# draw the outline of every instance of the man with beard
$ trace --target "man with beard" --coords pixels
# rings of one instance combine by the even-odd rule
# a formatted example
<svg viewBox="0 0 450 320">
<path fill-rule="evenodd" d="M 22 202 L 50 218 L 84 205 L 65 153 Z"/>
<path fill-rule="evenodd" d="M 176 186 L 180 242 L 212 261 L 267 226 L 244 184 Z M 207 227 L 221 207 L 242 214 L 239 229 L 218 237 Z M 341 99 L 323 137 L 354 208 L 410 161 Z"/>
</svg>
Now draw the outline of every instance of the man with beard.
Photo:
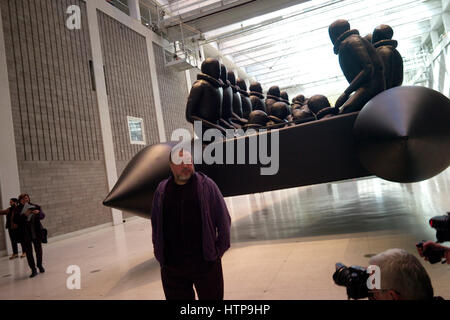
<svg viewBox="0 0 450 320">
<path fill-rule="evenodd" d="M 152 238 L 155 257 L 161 265 L 161 275 L 164 292 L 167 300 L 195 300 L 194 286 L 199 300 L 223 300 L 224 289 L 221 257 L 230 246 L 230 231 L 231 219 L 221 192 L 215 183 L 208 177 L 200 172 L 195 172 L 191 154 L 187 151 L 182 149 L 173 149 L 170 158 L 171 176 L 160 183 L 154 195 L 151 217 L 152 227 Z"/>
</svg>

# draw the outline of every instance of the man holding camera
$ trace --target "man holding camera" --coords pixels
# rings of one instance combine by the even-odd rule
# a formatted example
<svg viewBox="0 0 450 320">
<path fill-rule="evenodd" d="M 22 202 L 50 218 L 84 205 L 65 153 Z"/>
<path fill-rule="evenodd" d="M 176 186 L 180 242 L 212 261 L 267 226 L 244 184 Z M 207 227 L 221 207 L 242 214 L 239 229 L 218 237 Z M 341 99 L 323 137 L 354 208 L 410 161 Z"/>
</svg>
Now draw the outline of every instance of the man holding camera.
<svg viewBox="0 0 450 320">
<path fill-rule="evenodd" d="M 336 263 L 336 271 L 333 275 L 333 279 L 337 285 L 346 287 L 348 297 L 354 299 L 361 299 L 368 298 L 371 300 L 433 300 L 433 289 L 430 278 L 424 268 L 416 257 L 402 249 L 390 249 L 371 258 L 369 262 L 370 266 L 370 270 L 375 270 L 375 286 L 372 280 L 372 275 L 369 279 L 369 268 L 365 268 L 358 266 L 347 267 L 340 263 Z"/>
<path fill-rule="evenodd" d="M 439 256 L 441 256 L 445 258 L 447 264 L 450 264 L 450 247 L 447 247 L 439 244 L 432 241 L 427 241 L 421 244 L 421 246 L 417 246 L 418 253 L 419 253 L 421 257 L 424 257 L 426 261 L 430 261 L 430 257 L 428 253 L 431 252 L 435 252 L 439 253 Z"/>
</svg>

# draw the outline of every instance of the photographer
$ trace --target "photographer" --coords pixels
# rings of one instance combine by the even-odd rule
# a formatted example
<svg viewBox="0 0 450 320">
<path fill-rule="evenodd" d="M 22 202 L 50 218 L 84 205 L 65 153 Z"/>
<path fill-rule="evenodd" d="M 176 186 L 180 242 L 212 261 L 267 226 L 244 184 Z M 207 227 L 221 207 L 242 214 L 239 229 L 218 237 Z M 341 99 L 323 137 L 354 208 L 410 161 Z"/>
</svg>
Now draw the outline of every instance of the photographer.
<svg viewBox="0 0 450 320">
<path fill-rule="evenodd" d="M 349 299 L 361 299 L 368 298 L 371 300 L 433 300 L 433 290 L 431 281 L 426 271 L 416 257 L 401 249 L 390 249 L 371 258 L 369 262 L 370 268 L 365 268 L 358 266 L 353 266 L 347 267 L 340 263 L 336 263 L 336 271 L 333 275 L 333 279 L 336 284 L 341 286 L 345 286 L 347 290 L 347 295 Z M 376 271 L 369 278 L 369 274 L 372 270 Z"/>
<path fill-rule="evenodd" d="M 381 288 L 372 290 L 368 298 L 376 300 L 433 300 L 433 289 L 429 275 L 416 257 L 402 249 L 390 249 L 371 258 L 368 264 L 378 266 L 380 269 Z"/>
<path fill-rule="evenodd" d="M 447 264 L 450 264 L 450 247 L 447 247 L 439 244 L 432 241 L 425 241 L 422 246 L 418 246 L 417 248 L 419 255 L 425 259 L 427 262 L 430 259 L 426 253 L 429 252 L 443 252 L 443 256 L 446 260 Z"/>
</svg>

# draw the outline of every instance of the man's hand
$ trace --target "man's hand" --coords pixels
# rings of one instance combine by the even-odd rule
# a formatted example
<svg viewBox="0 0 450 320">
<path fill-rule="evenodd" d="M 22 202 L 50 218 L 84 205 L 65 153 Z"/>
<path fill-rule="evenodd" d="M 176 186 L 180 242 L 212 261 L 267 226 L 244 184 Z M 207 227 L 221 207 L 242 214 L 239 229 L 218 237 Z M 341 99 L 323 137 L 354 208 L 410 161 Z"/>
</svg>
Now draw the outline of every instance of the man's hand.
<svg viewBox="0 0 450 320">
<path fill-rule="evenodd" d="M 432 241 L 428 241 L 424 242 L 422 247 L 417 247 L 418 252 L 420 256 L 425 258 L 426 261 L 430 260 L 428 258 L 424 256 L 423 252 L 426 251 L 430 250 L 431 251 L 444 250 L 444 256 L 446 260 L 447 264 L 450 264 L 450 248 L 448 247 L 443 246 Z"/>
<path fill-rule="evenodd" d="M 37 210 L 33 210 L 32 213 L 35 214 L 39 214 L 40 211 L 36 209 Z"/>
</svg>

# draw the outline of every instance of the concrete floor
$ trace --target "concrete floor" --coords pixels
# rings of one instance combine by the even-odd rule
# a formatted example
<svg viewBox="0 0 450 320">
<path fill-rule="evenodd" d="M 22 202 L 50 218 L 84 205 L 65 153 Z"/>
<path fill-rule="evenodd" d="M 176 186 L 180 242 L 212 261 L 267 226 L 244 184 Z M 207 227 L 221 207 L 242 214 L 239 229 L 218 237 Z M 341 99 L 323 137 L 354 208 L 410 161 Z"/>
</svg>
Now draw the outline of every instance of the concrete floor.
<svg viewBox="0 0 450 320">
<path fill-rule="evenodd" d="M 348 265 L 367 265 L 370 256 L 390 248 L 402 248 L 416 255 L 415 242 L 425 239 L 435 240 L 435 231 L 427 224 L 430 217 L 450 211 L 450 169 L 436 177 L 416 184 L 398 184 L 375 178 L 346 181 L 230 198 L 226 199 L 232 218 L 232 248 L 223 256 L 223 263 L 226 299 L 346 299 L 345 288 L 336 286 L 332 280 L 335 262 L 342 262 Z M 44 246 L 44 264 L 47 272 L 32 279 L 27 278 L 30 272 L 25 258 L 10 261 L 7 257 L 0 259 L 0 299 L 164 299 L 160 278 L 159 266 L 153 255 L 150 220 L 134 218 L 119 226 L 106 228 L 64 240 L 52 241 Z M 436 294 L 450 299 L 450 265 L 432 264 L 422 261 L 430 275 Z M 66 288 L 67 268 L 71 265 L 78 265 L 81 271 L 81 290 L 70 290 Z"/>
</svg>

